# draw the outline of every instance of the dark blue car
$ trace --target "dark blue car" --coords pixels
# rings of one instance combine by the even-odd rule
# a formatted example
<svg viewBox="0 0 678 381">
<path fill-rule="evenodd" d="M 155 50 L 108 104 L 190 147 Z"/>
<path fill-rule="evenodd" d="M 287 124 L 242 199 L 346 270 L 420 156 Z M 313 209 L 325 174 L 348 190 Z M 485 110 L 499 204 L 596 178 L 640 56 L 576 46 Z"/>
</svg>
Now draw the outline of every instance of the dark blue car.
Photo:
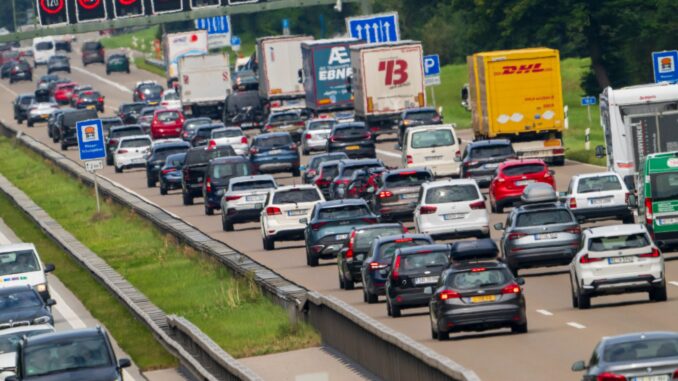
<svg viewBox="0 0 678 381">
<path fill-rule="evenodd" d="M 161 195 L 166 195 L 169 190 L 178 189 L 182 188 L 182 168 L 185 160 L 186 154 L 185 152 L 181 153 L 178 153 L 167 156 L 166 160 L 159 173 L 159 186 Z"/>
<path fill-rule="evenodd" d="M 394 254 L 397 249 L 415 246 L 434 244 L 434 240 L 429 235 L 423 234 L 400 234 L 396 235 L 384 236 L 375 239 L 365 259 L 362 264 L 361 271 L 364 301 L 371 304 L 378 302 L 378 295 L 385 295 L 385 285 L 388 275 Z"/>
<path fill-rule="evenodd" d="M 242 156 L 230 156 L 226 157 L 221 157 L 210 160 L 205 175 L 203 186 L 204 207 L 206 215 L 213 215 L 215 209 L 220 211 L 221 205 L 221 200 L 225 191 L 228 187 L 230 179 L 235 177 L 248 176 L 253 174 L 253 170 L 250 161 L 246 158 Z"/>
<path fill-rule="evenodd" d="M 300 157 L 297 146 L 294 142 L 290 134 L 286 132 L 275 132 L 262 134 L 254 137 L 250 150 L 250 159 L 256 172 L 283 172 L 290 171 L 294 177 L 300 177 Z"/>
<path fill-rule="evenodd" d="M 179 153 L 185 153 L 190 148 L 190 144 L 180 140 L 175 141 L 160 141 L 160 143 L 154 143 L 151 147 L 151 152 L 147 158 L 146 163 L 147 187 L 154 187 L 159 178 L 159 174 L 162 167 L 163 167 L 168 156 Z"/>
</svg>

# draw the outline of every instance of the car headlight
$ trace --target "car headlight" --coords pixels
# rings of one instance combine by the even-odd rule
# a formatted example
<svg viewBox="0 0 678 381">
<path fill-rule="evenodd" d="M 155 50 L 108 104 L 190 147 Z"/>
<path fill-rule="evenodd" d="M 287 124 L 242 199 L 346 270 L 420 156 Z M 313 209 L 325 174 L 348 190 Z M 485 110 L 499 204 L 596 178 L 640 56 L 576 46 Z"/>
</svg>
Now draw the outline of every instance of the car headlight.
<svg viewBox="0 0 678 381">
<path fill-rule="evenodd" d="M 42 293 L 47 291 L 47 285 L 46 283 L 43 283 L 39 284 L 34 287 L 37 292 Z"/>
<path fill-rule="evenodd" d="M 37 318 L 36 317 L 33 321 L 33 324 L 45 324 L 50 322 L 51 320 L 52 319 L 48 316 L 42 316 Z"/>
</svg>

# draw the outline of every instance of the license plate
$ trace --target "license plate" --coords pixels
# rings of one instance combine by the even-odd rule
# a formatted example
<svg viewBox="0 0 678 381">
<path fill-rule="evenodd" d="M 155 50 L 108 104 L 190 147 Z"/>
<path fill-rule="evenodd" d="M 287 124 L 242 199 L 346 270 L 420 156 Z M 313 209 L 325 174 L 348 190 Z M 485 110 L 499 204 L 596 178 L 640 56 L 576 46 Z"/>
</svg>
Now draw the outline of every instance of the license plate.
<svg viewBox="0 0 678 381">
<path fill-rule="evenodd" d="M 282 152 L 282 150 L 278 149 L 273 150 L 269 151 L 270 154 L 278 154 Z"/>
<path fill-rule="evenodd" d="M 91 105 L 90 105 L 86 107 L 86 109 L 91 110 L 95 109 L 95 106 Z"/>
<path fill-rule="evenodd" d="M 250 123 L 241 123 L 241 126 L 244 127 L 250 127 L 254 124 Z"/>
<path fill-rule="evenodd" d="M 136 163 L 142 163 L 146 161 L 143 159 L 132 159 L 132 163 L 138 164 Z"/>
<path fill-rule="evenodd" d="M 438 156 L 426 156 L 425 159 L 427 161 L 431 161 L 438 160 L 442 159 L 442 155 Z"/>
<path fill-rule="evenodd" d="M 307 211 L 308 210 L 291 210 L 289 211 L 288 212 L 288 216 L 296 216 L 305 215 Z"/>
<path fill-rule="evenodd" d="M 43 114 L 40 116 L 44 119 L 46 119 L 50 116 L 47 114 Z"/>
<path fill-rule="evenodd" d="M 359 150 L 360 148 L 359 146 L 355 145 L 353 146 L 348 146 L 347 145 L 346 150 Z"/>
<path fill-rule="evenodd" d="M 335 236 L 335 240 L 343 240 L 347 239 L 348 235 L 349 234 L 339 234 Z"/>
<path fill-rule="evenodd" d="M 246 201 L 262 201 L 264 200 L 266 196 L 265 195 L 263 196 L 246 196 Z"/>
<path fill-rule="evenodd" d="M 633 377 L 628 380 L 632 381 L 668 381 L 670 380 L 669 375 L 655 375 L 651 376 L 643 376 Z"/>
<path fill-rule="evenodd" d="M 602 205 L 611 203 L 612 199 L 611 197 L 606 197 L 608 198 L 599 198 L 589 199 L 589 204 L 592 205 Z"/>
<path fill-rule="evenodd" d="M 403 194 L 401 195 L 401 199 L 415 199 L 419 196 L 418 195 L 417 193 L 413 193 L 409 194 Z"/>
<path fill-rule="evenodd" d="M 534 182 L 534 180 L 520 180 L 515 182 L 516 186 L 524 186 Z"/>
<path fill-rule="evenodd" d="M 678 224 L 678 217 L 674 217 L 670 218 L 658 218 L 658 225 L 669 225 Z"/>
<path fill-rule="evenodd" d="M 443 218 L 446 220 L 452 220 L 464 218 L 465 214 L 463 213 L 454 213 L 452 214 L 447 214 L 443 215 Z"/>
<path fill-rule="evenodd" d="M 543 240 L 556 239 L 557 237 L 557 233 L 542 233 L 538 234 L 535 234 L 534 237 L 535 240 Z"/>
<path fill-rule="evenodd" d="M 476 303 L 491 302 L 496 300 L 496 296 L 494 295 L 484 295 L 480 296 L 475 296 L 471 297 L 471 301 L 472 303 Z"/>
<path fill-rule="evenodd" d="M 608 258 L 608 263 L 611 264 L 617 264 L 628 263 L 632 263 L 634 260 L 632 256 L 625 256 L 621 257 L 612 257 Z"/>
<path fill-rule="evenodd" d="M 439 276 L 428 276 L 426 277 L 422 277 L 414 278 L 414 284 L 417 285 L 426 284 L 437 283 L 439 278 Z"/>
</svg>

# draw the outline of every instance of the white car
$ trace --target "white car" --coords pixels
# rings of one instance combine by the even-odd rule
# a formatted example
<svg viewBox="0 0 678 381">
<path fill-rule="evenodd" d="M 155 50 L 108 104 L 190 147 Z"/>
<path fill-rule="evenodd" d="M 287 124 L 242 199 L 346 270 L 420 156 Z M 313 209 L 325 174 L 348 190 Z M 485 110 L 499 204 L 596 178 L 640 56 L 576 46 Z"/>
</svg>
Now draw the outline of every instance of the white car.
<svg viewBox="0 0 678 381">
<path fill-rule="evenodd" d="M 630 193 L 620 175 L 614 172 L 581 174 L 573 176 L 569 184 L 567 192 L 563 195 L 571 211 L 580 221 L 593 220 L 619 219 L 626 223 L 634 223 L 634 216 L 633 211 L 629 204 Z"/>
<path fill-rule="evenodd" d="M 306 121 L 305 129 L 302 133 L 301 139 L 302 153 L 307 156 L 311 151 L 316 150 L 322 151 L 326 149 L 327 141 L 332 128 L 337 122 L 335 119 L 325 118 L 323 119 L 310 119 Z"/>
<path fill-rule="evenodd" d="M 466 236 L 489 237 L 489 218 L 484 199 L 475 180 L 469 179 L 447 179 L 423 183 L 419 202 L 414 213 L 414 222 L 417 232 L 430 235 L 437 238 Z"/>
<path fill-rule="evenodd" d="M 168 89 L 163 93 L 162 98 L 160 104 L 163 108 L 170 109 L 182 110 L 183 106 L 179 95 L 176 91 L 172 89 Z"/>
<path fill-rule="evenodd" d="M 150 150 L 152 142 L 150 137 L 146 135 L 135 135 L 120 138 L 116 147 L 113 151 L 113 160 L 116 173 L 121 173 L 125 169 L 136 167 L 144 167 L 146 164 L 146 158 Z"/>
<path fill-rule="evenodd" d="M 42 64 L 46 65 L 50 57 L 54 56 L 56 53 L 56 46 L 54 37 L 48 36 L 46 37 L 35 37 L 32 43 L 32 47 L 34 62 L 35 67 Z"/>
<path fill-rule="evenodd" d="M 30 107 L 28 111 L 27 120 L 27 126 L 32 128 L 35 123 L 43 122 L 47 122 L 50 115 L 53 112 L 59 109 L 57 103 L 47 102 L 40 102 L 38 103 L 33 103 Z"/>
<path fill-rule="evenodd" d="M 224 231 L 234 231 L 234 223 L 254 222 L 258 222 L 269 191 L 276 188 L 277 184 L 272 175 L 255 175 L 253 176 L 243 176 L 230 179 L 228 186 L 222 198 L 221 203 L 222 226 Z"/>
<path fill-rule="evenodd" d="M 31 243 L 18 243 L 0 246 L 0 280 L 0 288 L 29 285 L 37 291 L 45 301 L 50 298 L 49 288 L 45 274 L 54 271 L 55 267 L 51 264 L 43 265 L 35 245 Z"/>
<path fill-rule="evenodd" d="M 624 224 L 589 228 L 584 230 L 582 234 L 582 246 L 570 264 L 570 277 L 572 293 L 572 305 L 581 309 L 590 308 L 591 298 L 595 296 L 637 292 L 649 292 L 650 301 L 667 301 L 666 285 L 664 276 L 665 272 L 663 255 L 653 242 L 644 225 L 638 224 Z"/>
<path fill-rule="evenodd" d="M 283 186 L 270 191 L 261 214 L 261 230 L 263 246 L 265 250 L 274 250 L 276 241 L 303 240 L 306 223 L 301 221 L 310 219 L 313 208 L 317 203 L 326 201 L 320 191 L 316 186 L 308 184 L 301 185 Z"/>
<path fill-rule="evenodd" d="M 212 130 L 211 133 L 211 138 L 208 144 L 208 149 L 212 149 L 221 146 L 230 145 L 234 150 L 237 155 L 246 156 L 249 152 L 249 141 L 240 127 L 225 127 Z"/>
<path fill-rule="evenodd" d="M 15 375 L 14 369 L 16 366 L 16 350 L 21 340 L 25 337 L 30 337 L 43 334 L 55 333 L 54 327 L 49 324 L 35 324 L 37 325 L 20 326 L 4 329 L 0 331 L 0 381 L 11 375 Z"/>
<path fill-rule="evenodd" d="M 406 168 L 421 167 L 426 167 L 430 169 L 436 177 L 459 176 L 460 172 L 461 158 L 460 141 L 455 132 L 455 125 L 451 124 L 443 125 L 428 125 L 408 128 L 403 138 L 402 153 L 402 167 Z"/>
</svg>

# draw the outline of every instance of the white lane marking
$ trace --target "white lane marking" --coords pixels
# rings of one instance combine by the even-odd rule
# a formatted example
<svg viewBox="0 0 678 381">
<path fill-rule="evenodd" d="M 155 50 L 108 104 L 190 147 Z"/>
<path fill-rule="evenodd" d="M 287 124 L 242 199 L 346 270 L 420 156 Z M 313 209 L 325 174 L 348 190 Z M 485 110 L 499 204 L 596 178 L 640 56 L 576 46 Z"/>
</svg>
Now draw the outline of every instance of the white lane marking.
<svg viewBox="0 0 678 381">
<path fill-rule="evenodd" d="M 584 329 L 587 327 L 579 323 L 575 322 L 566 322 L 567 325 L 577 329 Z"/>
<path fill-rule="evenodd" d="M 393 152 L 383 150 L 379 149 L 376 149 L 376 152 L 383 155 L 390 157 L 397 158 L 401 158 L 402 156 L 401 154 L 397 154 Z"/>
<path fill-rule="evenodd" d="M 674 286 L 677 286 L 678 288 L 678 282 L 674 281 L 670 281 L 669 283 Z"/>
<path fill-rule="evenodd" d="M 550 312 L 546 310 L 542 309 L 538 309 L 537 311 L 536 309 L 536 312 L 546 316 L 553 316 L 553 313 Z"/>
<path fill-rule="evenodd" d="M 4 235 L 0 230 L 0 245 L 8 245 L 12 243 L 7 237 L 8 236 Z"/>
<path fill-rule="evenodd" d="M 57 303 L 55 307 L 54 307 L 60 314 L 64 319 L 72 328 L 77 329 L 86 328 L 87 326 L 67 304 L 63 298 L 54 288 L 50 288 L 50 295 Z"/>
<path fill-rule="evenodd" d="M 103 77 L 76 66 L 72 66 L 72 69 L 82 73 L 93 77 L 101 81 L 122 91 L 131 94 L 132 90 L 120 84 Z"/>
<path fill-rule="evenodd" d="M 0 87 L 1 87 L 8 91 L 15 96 L 19 95 L 10 88 L 1 83 L 0 82 Z"/>
</svg>

